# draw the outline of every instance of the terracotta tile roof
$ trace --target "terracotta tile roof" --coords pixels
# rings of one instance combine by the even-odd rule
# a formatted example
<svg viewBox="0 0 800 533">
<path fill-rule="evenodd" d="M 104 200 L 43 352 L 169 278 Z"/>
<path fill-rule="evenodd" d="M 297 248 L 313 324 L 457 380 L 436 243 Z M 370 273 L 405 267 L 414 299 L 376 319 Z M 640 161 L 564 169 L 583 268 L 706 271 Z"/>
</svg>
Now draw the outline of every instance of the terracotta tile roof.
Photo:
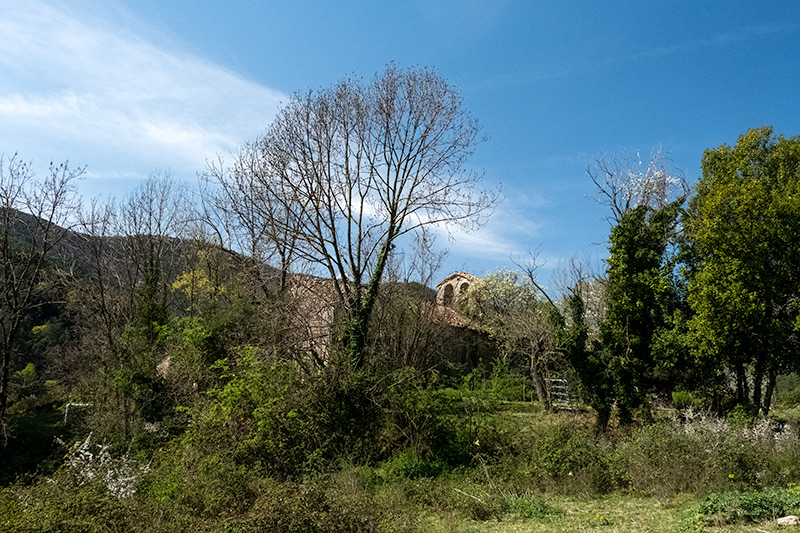
<svg viewBox="0 0 800 533">
<path fill-rule="evenodd" d="M 431 311 L 432 316 L 437 320 L 452 327 L 469 329 L 476 331 L 482 331 L 478 324 L 449 307 L 426 302 L 421 305 L 428 306 Z"/>
</svg>

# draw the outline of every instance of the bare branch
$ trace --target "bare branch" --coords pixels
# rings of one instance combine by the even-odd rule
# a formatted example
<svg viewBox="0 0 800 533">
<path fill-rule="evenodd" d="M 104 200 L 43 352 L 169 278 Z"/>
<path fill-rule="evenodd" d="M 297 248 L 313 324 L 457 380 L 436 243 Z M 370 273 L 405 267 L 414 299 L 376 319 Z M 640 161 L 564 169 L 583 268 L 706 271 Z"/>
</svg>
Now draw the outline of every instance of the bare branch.
<svg viewBox="0 0 800 533">
<path fill-rule="evenodd" d="M 612 211 L 608 219 L 616 225 L 626 212 L 641 205 L 646 205 L 655 209 L 662 207 L 671 201 L 688 194 L 689 187 L 681 172 L 669 168 L 669 157 L 660 146 L 656 146 L 651 152 L 649 160 L 645 168 L 638 151 L 634 159 L 625 154 L 618 156 L 609 153 L 597 157 L 592 165 L 587 168 L 587 173 L 597 189 L 598 202 L 609 207 Z"/>
<path fill-rule="evenodd" d="M 369 83 L 349 78 L 328 89 L 295 94 L 278 115 L 263 137 L 234 156 L 234 164 L 228 169 L 220 163 L 209 166 L 207 175 L 219 185 L 221 206 L 236 220 L 254 255 L 262 245 L 281 257 L 287 270 L 297 258 L 315 265 L 333 280 L 339 302 L 352 321 L 358 322 L 350 336 L 362 338 L 387 262 L 400 237 L 410 232 L 419 233 L 431 225 L 472 227 L 481 225 L 498 196 L 478 189 L 481 176 L 465 166 L 480 138 L 477 121 L 464 109 L 460 93 L 432 69 L 400 69 L 391 64 Z"/>
</svg>

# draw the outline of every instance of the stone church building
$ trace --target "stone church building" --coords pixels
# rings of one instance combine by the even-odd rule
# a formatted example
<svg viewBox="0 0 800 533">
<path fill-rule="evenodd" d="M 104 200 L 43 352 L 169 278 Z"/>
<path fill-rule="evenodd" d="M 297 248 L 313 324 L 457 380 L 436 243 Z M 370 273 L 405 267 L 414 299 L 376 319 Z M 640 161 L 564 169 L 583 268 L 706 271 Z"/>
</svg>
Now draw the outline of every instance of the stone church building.
<svg viewBox="0 0 800 533">
<path fill-rule="evenodd" d="M 474 284 L 480 282 L 481 279 L 467 273 L 457 271 L 447 277 L 436 285 L 437 292 L 436 299 L 437 305 L 452 307 L 460 295 L 466 292 L 469 287 Z"/>
</svg>

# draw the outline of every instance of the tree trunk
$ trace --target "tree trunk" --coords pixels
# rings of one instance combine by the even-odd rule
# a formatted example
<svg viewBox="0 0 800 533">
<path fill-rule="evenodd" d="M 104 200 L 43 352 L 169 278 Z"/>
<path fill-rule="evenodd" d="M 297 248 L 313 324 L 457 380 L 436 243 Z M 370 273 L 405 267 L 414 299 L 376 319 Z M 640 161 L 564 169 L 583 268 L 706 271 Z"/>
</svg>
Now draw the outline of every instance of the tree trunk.
<svg viewBox="0 0 800 533">
<path fill-rule="evenodd" d="M 354 309 L 351 309 L 351 318 L 347 334 L 351 367 L 358 370 L 363 366 L 368 324 L 377 299 L 383 272 L 387 263 L 389 251 L 394 237 L 394 229 L 390 227 L 386 239 L 381 246 L 376 265 L 370 280 L 364 300 L 359 296 L 360 287 L 355 287 L 356 295 L 355 302 L 357 302 Z"/>
<path fill-rule="evenodd" d="M 762 411 L 764 416 L 767 416 L 771 407 L 771 402 L 775 387 L 776 381 L 776 373 L 773 371 L 768 371 L 768 378 L 767 385 L 763 401 Z"/>
<path fill-rule="evenodd" d="M 539 359 L 535 356 L 531 356 L 530 363 L 530 374 L 539 400 L 542 404 L 546 412 L 552 412 L 552 404 L 550 396 L 542 374 L 539 369 Z"/>
<path fill-rule="evenodd" d="M 123 422 L 124 438 L 126 442 L 130 437 L 130 416 L 129 399 L 127 394 L 123 392 L 122 396 L 123 404 Z"/>
<path fill-rule="evenodd" d="M 597 409 L 597 413 L 596 426 L 595 430 L 597 434 L 603 433 L 607 431 L 609 420 L 610 422 L 611 410 L 611 406 L 604 406 Z"/>
<path fill-rule="evenodd" d="M 752 405 L 753 403 L 751 411 L 754 415 L 758 414 L 761 408 L 762 404 L 762 391 L 763 375 L 763 371 L 758 368 L 755 372 L 753 380 Z"/>
<path fill-rule="evenodd" d="M 16 321 L 9 326 L 10 331 L 8 337 L 3 340 L 3 345 L 0 349 L 2 352 L 2 375 L 0 378 L 0 437 L 3 446 L 7 446 L 7 424 L 6 415 L 9 391 L 10 373 L 11 361 L 16 330 L 19 326 L 19 322 Z"/>
<path fill-rule="evenodd" d="M 737 388 L 737 403 L 741 405 L 745 405 L 749 399 L 749 393 L 748 389 L 746 373 L 744 367 L 742 363 L 738 363 L 736 366 Z"/>
<path fill-rule="evenodd" d="M 9 380 L 10 358 L 10 350 L 6 349 L 3 349 L 2 358 L 2 377 L 0 381 L 0 438 L 2 446 L 7 446 L 6 415 Z"/>
</svg>

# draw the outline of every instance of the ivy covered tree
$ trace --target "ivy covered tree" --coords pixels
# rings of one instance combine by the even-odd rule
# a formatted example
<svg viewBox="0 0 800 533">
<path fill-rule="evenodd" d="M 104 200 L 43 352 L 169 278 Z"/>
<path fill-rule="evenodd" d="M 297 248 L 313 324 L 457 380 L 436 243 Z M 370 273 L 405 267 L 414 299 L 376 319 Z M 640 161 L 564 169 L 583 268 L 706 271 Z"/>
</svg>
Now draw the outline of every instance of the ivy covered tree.
<svg viewBox="0 0 800 533">
<path fill-rule="evenodd" d="M 777 374 L 783 371 L 797 370 L 796 354 L 800 341 L 800 137 L 774 136 L 771 127 L 762 127 L 743 134 L 733 148 L 726 145 L 705 152 L 702 163 L 703 175 L 697 186 L 697 193 L 690 203 L 685 223 L 689 272 L 688 300 L 694 315 L 690 323 L 698 360 L 713 372 L 718 390 L 726 390 L 728 382 L 735 382 L 735 402 L 766 414 L 769 410 Z"/>
<path fill-rule="evenodd" d="M 606 287 L 606 319 L 601 325 L 601 338 L 608 368 L 614 379 L 614 390 L 621 421 L 629 421 L 632 409 L 644 404 L 646 393 L 659 390 L 659 383 L 668 371 L 669 363 L 656 348 L 657 340 L 668 327 L 668 321 L 678 304 L 677 292 L 672 279 L 672 264 L 667 257 L 668 245 L 674 241 L 677 217 L 683 198 L 657 209 L 641 205 L 624 213 L 611 232 Z"/>
<path fill-rule="evenodd" d="M 580 385 L 580 396 L 597 412 L 596 429 L 601 432 L 606 430 L 610 419 L 614 401 L 614 380 L 599 339 L 592 335 L 587 323 L 585 299 L 586 283 L 578 282 L 564 301 L 564 313 L 557 323 L 556 334 L 556 344 L 571 366 Z"/>
<path fill-rule="evenodd" d="M 679 303 L 671 247 L 676 241 L 679 213 L 686 189 L 684 181 L 667 170 L 663 153 L 657 148 L 646 168 L 615 160 L 598 160 L 589 174 L 598 189 L 600 198 L 611 210 L 612 227 L 604 288 L 605 314 L 592 341 L 585 330 L 585 310 L 578 287 L 567 301 L 567 320 L 572 324 L 562 333 L 564 348 L 590 402 L 598 412 L 598 429 L 604 429 L 610 418 L 612 405 L 616 404 L 622 423 L 631 422 L 633 410 L 645 404 L 647 395 L 662 390 L 668 378 L 674 357 L 669 348 L 668 333 Z"/>
</svg>

